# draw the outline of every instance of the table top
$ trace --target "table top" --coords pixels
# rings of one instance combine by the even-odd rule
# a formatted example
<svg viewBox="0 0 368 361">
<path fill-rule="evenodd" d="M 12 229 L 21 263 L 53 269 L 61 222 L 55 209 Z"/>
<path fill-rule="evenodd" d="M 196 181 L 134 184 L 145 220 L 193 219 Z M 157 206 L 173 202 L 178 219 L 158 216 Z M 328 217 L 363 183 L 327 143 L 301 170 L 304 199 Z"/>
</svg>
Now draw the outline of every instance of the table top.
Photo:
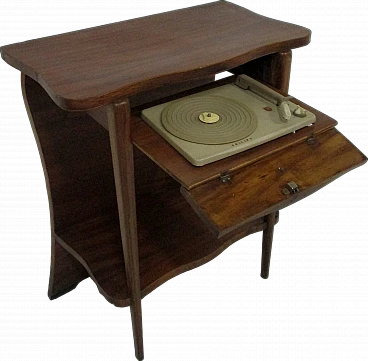
<svg viewBox="0 0 368 361">
<path fill-rule="evenodd" d="M 285 51 L 309 44 L 311 31 L 299 26 L 264 17 L 231 3 L 224 1 L 217 2 L 97 27 L 5 46 L 1 48 L 2 58 L 11 65 L 40 83 L 57 105 L 66 110 L 81 110 L 94 108 L 112 103 L 143 91 L 150 90 L 169 83 L 175 83 L 228 70 L 256 58 L 272 53 Z"/>
</svg>

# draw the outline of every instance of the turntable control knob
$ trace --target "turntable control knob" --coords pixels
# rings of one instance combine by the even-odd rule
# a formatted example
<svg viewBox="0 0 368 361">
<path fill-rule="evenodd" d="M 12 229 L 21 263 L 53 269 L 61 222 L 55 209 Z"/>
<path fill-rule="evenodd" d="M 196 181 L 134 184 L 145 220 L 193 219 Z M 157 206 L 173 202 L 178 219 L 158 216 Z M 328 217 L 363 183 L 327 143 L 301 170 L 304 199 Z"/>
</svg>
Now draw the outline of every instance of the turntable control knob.
<svg viewBox="0 0 368 361">
<path fill-rule="evenodd" d="M 291 117 L 291 112 L 288 103 L 284 101 L 279 106 L 279 111 L 280 117 L 282 122 L 287 122 L 289 121 Z"/>
</svg>

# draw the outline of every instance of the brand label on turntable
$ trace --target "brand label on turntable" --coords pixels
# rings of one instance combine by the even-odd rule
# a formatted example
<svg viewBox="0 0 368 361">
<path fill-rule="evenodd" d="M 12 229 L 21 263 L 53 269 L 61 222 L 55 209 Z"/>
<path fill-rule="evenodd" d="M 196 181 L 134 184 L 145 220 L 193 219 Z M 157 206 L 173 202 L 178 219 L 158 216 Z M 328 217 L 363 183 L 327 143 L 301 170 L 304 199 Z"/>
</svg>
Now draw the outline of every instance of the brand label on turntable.
<svg viewBox="0 0 368 361">
<path fill-rule="evenodd" d="M 234 84 L 225 85 L 176 100 L 155 106 L 142 111 L 142 118 L 160 134 L 190 162 L 194 165 L 201 166 L 246 150 L 290 133 L 315 122 L 315 115 L 290 101 L 290 97 L 284 97 L 266 86 L 245 75 L 239 75 Z"/>
</svg>

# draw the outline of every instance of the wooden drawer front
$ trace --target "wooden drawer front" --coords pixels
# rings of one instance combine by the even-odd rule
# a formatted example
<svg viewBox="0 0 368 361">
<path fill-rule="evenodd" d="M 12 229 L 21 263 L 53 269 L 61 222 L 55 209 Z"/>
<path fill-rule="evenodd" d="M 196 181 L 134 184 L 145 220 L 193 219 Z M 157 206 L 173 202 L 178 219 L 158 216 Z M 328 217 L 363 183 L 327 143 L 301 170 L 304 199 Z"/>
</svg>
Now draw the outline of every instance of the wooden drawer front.
<svg viewBox="0 0 368 361">
<path fill-rule="evenodd" d="M 318 135 L 310 142 L 305 141 L 284 149 L 248 166 L 231 173 L 231 181 L 225 184 L 219 179 L 212 180 L 191 190 L 181 188 L 182 193 L 194 209 L 208 226 L 219 237 L 252 220 L 283 208 L 311 194 L 345 173 L 365 163 L 367 159 L 353 144 L 334 128 Z M 293 194 L 285 194 L 283 191 L 286 185 L 293 180 L 298 186 L 298 192 Z"/>
</svg>

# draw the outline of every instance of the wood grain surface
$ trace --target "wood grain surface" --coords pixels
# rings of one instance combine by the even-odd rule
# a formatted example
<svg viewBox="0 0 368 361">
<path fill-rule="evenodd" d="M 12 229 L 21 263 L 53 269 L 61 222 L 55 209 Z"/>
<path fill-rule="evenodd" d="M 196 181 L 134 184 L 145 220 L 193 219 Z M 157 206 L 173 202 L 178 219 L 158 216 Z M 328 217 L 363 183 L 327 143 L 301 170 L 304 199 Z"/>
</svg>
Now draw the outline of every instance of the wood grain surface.
<svg viewBox="0 0 368 361">
<path fill-rule="evenodd" d="M 107 213 L 117 212 L 117 207 L 114 180 L 112 176 L 113 172 L 108 132 L 84 112 L 67 112 L 57 107 L 40 85 L 29 77 L 25 77 L 24 84 L 27 101 L 31 114 L 42 157 L 48 190 L 52 224 L 52 231 L 59 232 L 89 220 L 95 219 Z"/>
<path fill-rule="evenodd" d="M 284 93 L 288 92 L 291 70 L 292 56 L 292 52 L 290 51 L 283 53 L 276 53 L 265 56 L 251 61 L 234 69 L 231 69 L 231 73 L 238 74 L 245 74 L 250 76 L 275 88 Z"/>
<path fill-rule="evenodd" d="M 238 74 L 245 74 L 261 82 L 284 95 L 287 96 L 289 85 L 291 70 L 292 52 L 290 51 L 283 53 L 273 53 L 254 60 L 241 66 L 229 70 L 229 73 L 235 74 L 236 76 L 229 76 L 216 81 L 214 76 L 209 76 L 184 82 L 177 84 L 168 84 L 153 91 L 139 93 L 135 96 L 130 97 L 130 103 L 132 108 L 132 112 L 138 114 L 143 109 L 168 101 L 226 84 L 234 83 Z"/>
<path fill-rule="evenodd" d="M 121 272 L 120 267 L 124 269 L 123 252 L 121 240 L 109 136 L 108 132 L 84 112 L 67 112 L 57 107 L 41 86 L 31 78 L 22 74 L 22 87 L 25 104 L 37 143 L 44 171 L 49 201 L 51 228 L 51 258 L 50 277 L 48 294 L 50 299 L 56 298 L 75 288 L 79 282 L 89 277 L 95 282 L 100 292 L 110 302 L 119 302 L 111 288 L 124 298 L 129 301 L 125 270 Z M 60 239 L 59 234 L 65 238 Z M 76 240 L 70 234 L 75 235 Z"/>
<path fill-rule="evenodd" d="M 51 259 L 51 267 L 49 283 L 48 296 L 51 301 L 75 289 L 80 282 L 89 277 L 88 273 L 83 265 L 57 242 L 57 238 L 53 233 L 52 238 Z"/>
<path fill-rule="evenodd" d="M 176 83 L 217 73 L 234 68 L 254 59 L 272 53 L 286 51 L 309 44 L 311 32 L 305 28 L 258 15 L 237 5 L 224 1 L 219 1 L 203 5 L 146 17 L 5 46 L 1 48 L 2 58 L 12 66 L 39 82 L 45 89 L 58 106 L 64 109 L 77 110 L 93 108 L 113 103 L 132 95 L 171 83 Z"/>
<path fill-rule="evenodd" d="M 182 192 L 192 206 L 213 232 L 218 236 L 222 236 L 246 223 L 292 204 L 311 194 L 345 173 L 365 163 L 367 159 L 354 145 L 334 128 L 321 134 L 317 135 L 312 143 L 304 141 L 277 152 L 270 156 L 232 173 L 232 180 L 228 183 L 223 183 L 218 179 L 208 182 L 189 191 L 182 187 Z M 299 193 L 285 195 L 282 191 L 286 184 L 293 181 L 299 186 Z"/>
</svg>

